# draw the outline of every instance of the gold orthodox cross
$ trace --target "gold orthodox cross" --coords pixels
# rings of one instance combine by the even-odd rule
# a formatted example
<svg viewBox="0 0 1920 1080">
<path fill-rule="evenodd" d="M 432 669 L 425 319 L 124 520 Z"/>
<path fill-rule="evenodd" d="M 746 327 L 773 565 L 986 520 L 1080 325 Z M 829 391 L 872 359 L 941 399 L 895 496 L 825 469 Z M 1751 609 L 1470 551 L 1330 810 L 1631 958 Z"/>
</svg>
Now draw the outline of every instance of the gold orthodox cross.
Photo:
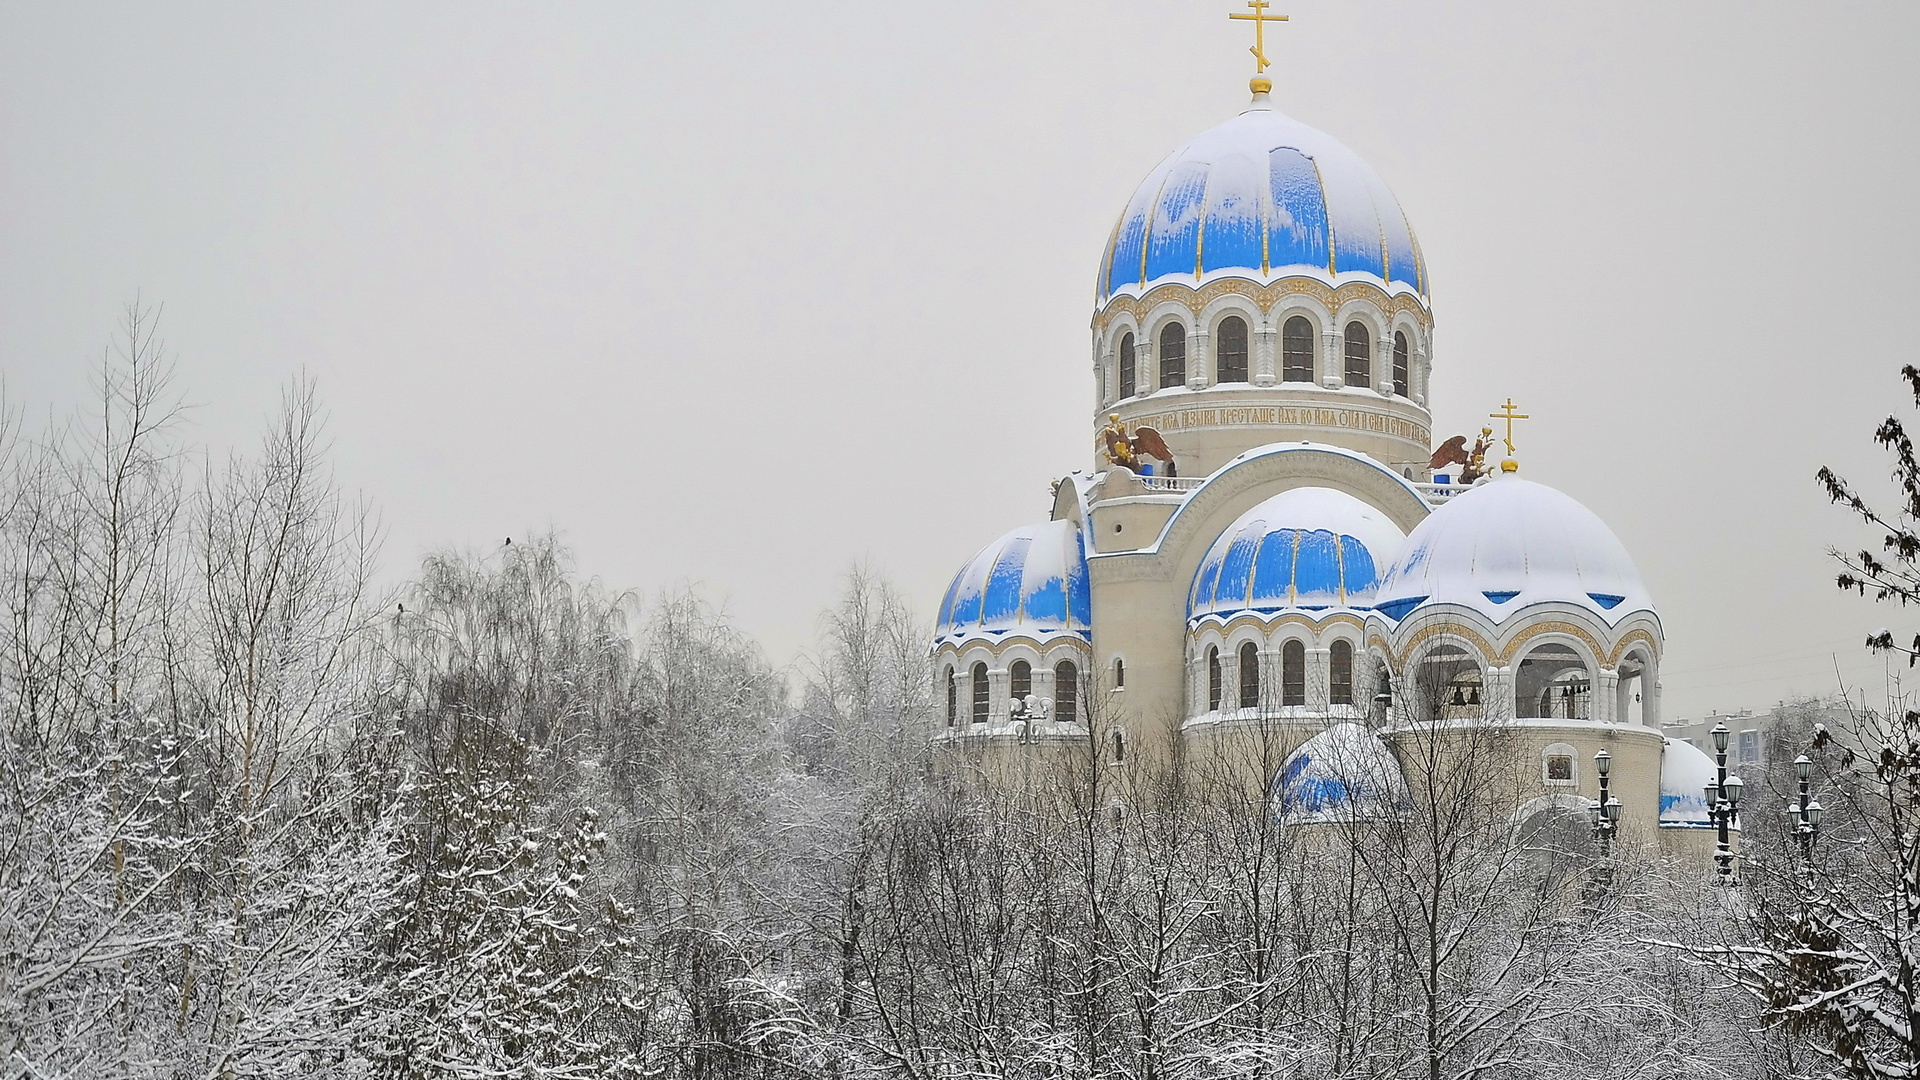
<svg viewBox="0 0 1920 1080">
<path fill-rule="evenodd" d="M 1256 42 L 1250 49 L 1257 62 L 1257 73 L 1263 73 L 1269 65 L 1269 61 L 1264 52 L 1264 23 L 1270 21 L 1288 21 L 1288 15 L 1268 15 L 1264 12 L 1270 5 L 1268 0 L 1248 0 L 1246 6 L 1253 10 L 1253 14 L 1229 13 L 1230 20 L 1255 22 Z"/>
<path fill-rule="evenodd" d="M 1504 441 L 1508 455 L 1516 453 L 1515 445 L 1512 441 L 1513 425 L 1514 420 L 1530 419 L 1530 415 L 1517 412 L 1515 404 L 1509 397 L 1498 412 L 1489 414 L 1490 418 L 1505 420 L 1505 436 Z"/>
</svg>

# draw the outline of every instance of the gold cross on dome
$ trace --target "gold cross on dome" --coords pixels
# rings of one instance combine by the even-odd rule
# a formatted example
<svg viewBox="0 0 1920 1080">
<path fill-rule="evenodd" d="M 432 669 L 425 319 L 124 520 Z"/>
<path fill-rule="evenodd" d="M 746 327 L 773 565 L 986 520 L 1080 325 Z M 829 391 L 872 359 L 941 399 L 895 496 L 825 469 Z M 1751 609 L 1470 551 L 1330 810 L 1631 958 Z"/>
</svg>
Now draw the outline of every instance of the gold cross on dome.
<svg viewBox="0 0 1920 1080">
<path fill-rule="evenodd" d="M 1267 0 L 1248 0 L 1246 6 L 1253 10 L 1253 14 L 1229 13 L 1229 20 L 1255 22 L 1256 42 L 1249 50 L 1255 58 L 1257 63 L 1256 73 L 1263 73 L 1270 64 L 1264 50 L 1264 23 L 1270 21 L 1288 21 L 1288 15 L 1266 15 L 1265 10 L 1271 5 Z"/>
<path fill-rule="evenodd" d="M 1517 412 L 1515 404 L 1509 397 L 1499 411 L 1489 414 L 1490 418 L 1505 420 L 1505 434 L 1504 441 L 1508 455 L 1514 454 L 1516 449 L 1512 439 L 1514 420 L 1530 419 L 1530 415 Z"/>
</svg>

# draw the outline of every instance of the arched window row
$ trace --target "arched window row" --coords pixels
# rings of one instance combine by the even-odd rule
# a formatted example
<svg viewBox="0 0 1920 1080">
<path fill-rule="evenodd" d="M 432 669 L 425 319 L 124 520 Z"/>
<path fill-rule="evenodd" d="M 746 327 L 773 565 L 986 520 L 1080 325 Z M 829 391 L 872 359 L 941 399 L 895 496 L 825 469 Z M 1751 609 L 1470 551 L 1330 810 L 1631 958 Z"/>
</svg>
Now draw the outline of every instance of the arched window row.
<svg viewBox="0 0 1920 1080">
<path fill-rule="evenodd" d="M 1576 638 L 1554 635 L 1529 643 L 1516 659 L 1494 665 L 1466 641 L 1449 641 L 1422 651 L 1398 674 L 1381 669 L 1381 689 L 1391 690 L 1390 709 L 1401 720 L 1446 719 L 1491 719 L 1597 721 L 1635 725 L 1659 726 L 1657 661 L 1651 659 L 1652 650 L 1639 646 L 1626 650 L 1612 667 L 1603 666 L 1591 643 L 1581 645 Z"/>
<path fill-rule="evenodd" d="M 1187 321 L 1177 316 L 1160 323 L 1151 335 L 1124 327 L 1110 344 L 1111 375 L 1102 378 L 1108 404 L 1152 390 L 1184 387 L 1195 363 L 1207 385 L 1250 383 L 1262 379 L 1253 348 L 1253 321 L 1247 313 L 1229 311 L 1212 319 L 1207 355 L 1191 356 L 1193 333 Z M 1385 340 L 1376 342 L 1375 332 L 1366 320 L 1347 318 L 1323 362 L 1318 317 L 1284 309 L 1278 313 L 1270 376 L 1275 383 L 1318 384 L 1322 373 L 1346 386 L 1376 387 L 1397 396 L 1411 398 L 1423 366 L 1415 357 L 1419 339 L 1400 322 Z"/>
<path fill-rule="evenodd" d="M 1195 702 L 1202 712 L 1257 709 L 1264 703 L 1282 708 L 1319 707 L 1353 708 L 1366 703 L 1372 697 L 1371 682 L 1375 665 L 1372 656 L 1357 653 L 1357 642 L 1345 636 L 1335 635 L 1315 646 L 1318 672 L 1311 670 L 1308 641 L 1293 635 L 1275 640 L 1243 639 L 1231 646 L 1217 639 L 1204 642 L 1199 653 Z"/>
<path fill-rule="evenodd" d="M 1082 709 L 1088 690 L 1082 665 L 1077 659 L 1059 657 L 1058 650 L 1050 650 L 1053 658 L 1043 660 L 1017 657 L 1007 662 L 1003 670 L 997 670 L 984 660 L 944 663 L 938 678 L 945 702 L 945 724 L 949 729 L 1024 719 L 1045 720 L 1057 724 L 1083 722 Z M 1038 671 L 1051 674 L 1050 686 L 1039 682 Z M 995 695 L 1007 698 L 997 710 Z"/>
</svg>

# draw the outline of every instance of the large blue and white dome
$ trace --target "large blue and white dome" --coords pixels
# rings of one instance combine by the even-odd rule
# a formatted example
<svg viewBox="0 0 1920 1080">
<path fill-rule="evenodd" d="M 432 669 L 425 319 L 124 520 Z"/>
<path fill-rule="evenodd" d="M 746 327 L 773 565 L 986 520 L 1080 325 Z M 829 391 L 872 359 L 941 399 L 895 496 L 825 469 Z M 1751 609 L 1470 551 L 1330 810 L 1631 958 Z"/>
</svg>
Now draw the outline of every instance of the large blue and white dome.
<svg viewBox="0 0 1920 1080">
<path fill-rule="evenodd" d="M 1204 615 L 1297 608 L 1364 607 L 1372 601 L 1380 569 L 1390 561 L 1406 537 L 1380 510 L 1347 493 L 1324 487 L 1300 487 L 1277 494 L 1243 514 L 1219 536 L 1200 563 L 1189 593 L 1189 619 Z"/>
<path fill-rule="evenodd" d="M 1116 294 L 1141 294 L 1164 278 L 1197 282 L 1213 276 L 1252 277 L 1263 281 L 1304 274 L 1328 281 L 1359 275 L 1395 291 L 1430 292 L 1425 267 L 1412 228 L 1392 192 L 1368 165 L 1338 141 L 1273 109 L 1262 92 L 1247 111 L 1193 139 L 1164 160 L 1139 186 L 1118 222 L 1103 259 L 1097 291 L 1101 300 Z"/>
<path fill-rule="evenodd" d="M 1497 624 L 1532 605 L 1551 602 L 1573 604 L 1616 626 L 1628 614 L 1652 610 L 1651 599 L 1625 546 L 1594 512 L 1558 490 L 1513 476 L 1486 481 L 1456 496 L 1437 509 L 1414 529 L 1378 587 L 1375 608 L 1397 621 L 1426 604 L 1454 604 L 1475 610 Z"/>
<path fill-rule="evenodd" d="M 980 551 L 955 575 L 938 612 L 936 642 L 965 638 L 1000 640 L 1014 633 L 1042 639 L 1067 632 L 1091 640 L 1091 607 L 1086 560 L 1079 527 L 1073 521 L 1052 521 L 1015 529 Z"/>
</svg>

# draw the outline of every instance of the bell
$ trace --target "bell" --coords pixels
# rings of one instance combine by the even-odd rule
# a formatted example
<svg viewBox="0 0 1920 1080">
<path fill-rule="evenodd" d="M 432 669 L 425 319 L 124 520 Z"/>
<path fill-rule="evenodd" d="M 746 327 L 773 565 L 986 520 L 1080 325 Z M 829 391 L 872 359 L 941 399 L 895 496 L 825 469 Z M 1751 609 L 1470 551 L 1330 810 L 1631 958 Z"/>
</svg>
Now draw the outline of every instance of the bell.
<svg viewBox="0 0 1920 1080">
<path fill-rule="evenodd" d="M 1465 706 L 1467 702 L 1464 696 L 1462 688 L 1457 685 L 1454 688 L 1452 697 L 1449 703 L 1450 706 L 1457 707 Z"/>
<path fill-rule="evenodd" d="M 1466 703 L 1470 706 L 1479 706 L 1481 702 L 1479 687 L 1476 685 L 1470 688 L 1468 699 Z"/>
</svg>

